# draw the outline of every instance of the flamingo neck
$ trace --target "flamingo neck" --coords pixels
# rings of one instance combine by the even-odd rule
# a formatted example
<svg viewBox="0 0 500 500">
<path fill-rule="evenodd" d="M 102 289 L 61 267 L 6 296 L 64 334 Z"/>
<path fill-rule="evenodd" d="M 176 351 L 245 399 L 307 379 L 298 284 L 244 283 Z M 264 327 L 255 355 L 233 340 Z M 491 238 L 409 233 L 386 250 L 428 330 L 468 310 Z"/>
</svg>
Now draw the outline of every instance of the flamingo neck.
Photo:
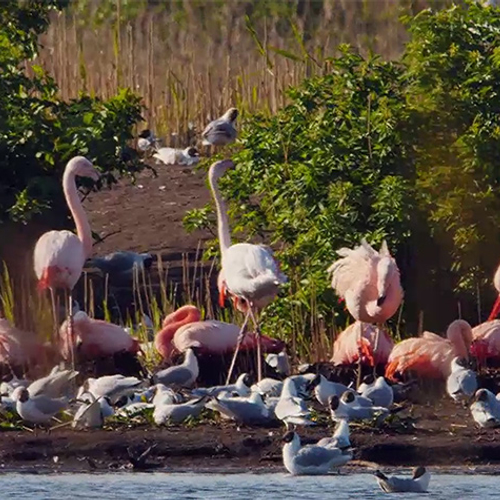
<svg viewBox="0 0 500 500">
<path fill-rule="evenodd" d="M 220 246 L 221 256 L 225 254 L 226 250 L 231 246 L 231 238 L 229 228 L 229 224 L 226 205 L 221 195 L 218 185 L 218 180 L 213 169 L 211 169 L 209 173 L 209 181 L 215 202 L 217 215 L 218 237 Z"/>
<path fill-rule="evenodd" d="M 455 352 L 457 356 L 467 359 L 469 358 L 469 349 L 472 338 L 472 332 L 470 331 L 470 327 L 465 321 L 457 320 L 452 322 L 448 329 L 447 333 L 447 337 L 454 347 Z"/>
<path fill-rule="evenodd" d="M 172 350 L 172 341 L 177 330 L 183 326 L 195 322 L 200 321 L 201 317 L 199 310 L 195 307 L 191 306 L 184 306 L 179 309 L 165 318 L 162 330 L 156 335 L 155 342 L 155 346 L 158 352 L 165 358 L 169 358 Z"/>
<path fill-rule="evenodd" d="M 488 318 L 488 321 L 491 321 L 495 319 L 498 315 L 500 311 L 500 294 L 497 298 L 492 310 Z"/>
<path fill-rule="evenodd" d="M 76 185 L 75 174 L 71 160 L 65 170 L 63 177 L 63 188 L 67 204 L 70 210 L 76 226 L 77 235 L 83 246 L 86 258 L 90 256 L 92 252 L 92 237 L 90 225 L 79 197 L 78 191 Z"/>
</svg>

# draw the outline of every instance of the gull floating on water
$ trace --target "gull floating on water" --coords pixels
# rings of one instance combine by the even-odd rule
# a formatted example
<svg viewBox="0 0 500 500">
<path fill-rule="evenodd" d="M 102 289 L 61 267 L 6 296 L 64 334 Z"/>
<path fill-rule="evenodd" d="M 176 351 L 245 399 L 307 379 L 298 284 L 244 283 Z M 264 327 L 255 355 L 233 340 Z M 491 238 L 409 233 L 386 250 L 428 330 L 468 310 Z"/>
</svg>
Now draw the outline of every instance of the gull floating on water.
<svg viewBox="0 0 500 500">
<path fill-rule="evenodd" d="M 481 427 L 488 428 L 497 427 L 500 423 L 500 402 L 498 399 L 492 392 L 487 389 L 480 389 L 476 391 L 473 402 L 470 407 L 471 413 L 475 422 Z"/>
<path fill-rule="evenodd" d="M 469 400 L 475 393 L 478 387 L 476 373 L 466 367 L 466 360 L 456 357 L 451 361 L 451 372 L 447 379 L 446 388 L 449 395 L 453 398 L 455 402 L 459 402 L 462 400 Z"/>
<path fill-rule="evenodd" d="M 308 425 L 315 425 L 309 418 L 310 416 L 310 412 L 306 404 L 302 398 L 298 397 L 298 393 L 297 388 L 291 376 L 284 381 L 283 388 L 278 402 L 275 409 L 275 414 L 277 418 L 283 421 L 288 429 L 290 424 L 307 426 Z"/>
<path fill-rule="evenodd" d="M 394 399 L 394 393 L 392 387 L 388 384 L 383 376 L 380 376 L 375 379 L 373 375 L 368 375 L 358 389 L 358 393 L 362 396 L 371 400 L 374 406 L 378 406 L 388 408 L 392 406 Z"/>
<path fill-rule="evenodd" d="M 152 156 L 160 163 L 171 166 L 194 166 L 199 163 L 200 159 L 199 153 L 195 147 L 188 147 L 184 149 L 180 149 L 167 147 L 164 147 L 157 150 Z"/>
<path fill-rule="evenodd" d="M 153 378 L 156 383 L 161 383 L 166 386 L 173 386 L 187 388 L 191 387 L 195 382 L 199 374 L 199 368 L 196 356 L 192 348 L 190 348 L 185 351 L 185 357 L 183 363 L 179 365 L 167 368 L 156 373 Z"/>
<path fill-rule="evenodd" d="M 237 136 L 237 132 L 234 124 L 238 114 L 238 110 L 235 108 L 230 108 L 223 116 L 209 123 L 202 133 L 203 145 L 207 145 L 224 146 L 234 142 Z"/>
<path fill-rule="evenodd" d="M 430 473 L 423 467 L 421 466 L 414 469 L 412 478 L 405 478 L 393 476 L 388 477 L 378 470 L 374 474 L 381 489 L 386 493 L 403 492 L 427 492 L 430 480 Z"/>
<path fill-rule="evenodd" d="M 284 445 L 282 452 L 284 465 L 289 472 L 293 475 L 320 475 L 329 473 L 333 469 L 342 466 L 352 459 L 352 452 L 336 448 L 324 447 L 316 445 L 308 445 L 301 447 L 301 443 L 300 438 L 297 433 L 290 431 L 283 436 Z"/>
</svg>

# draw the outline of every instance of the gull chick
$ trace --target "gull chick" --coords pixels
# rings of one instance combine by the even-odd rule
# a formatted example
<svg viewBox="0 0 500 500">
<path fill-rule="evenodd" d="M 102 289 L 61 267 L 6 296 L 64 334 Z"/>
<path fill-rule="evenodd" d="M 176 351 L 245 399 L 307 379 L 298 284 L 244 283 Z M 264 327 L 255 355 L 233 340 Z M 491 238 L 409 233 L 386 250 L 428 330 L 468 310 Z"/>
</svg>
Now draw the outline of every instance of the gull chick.
<svg viewBox="0 0 500 500">
<path fill-rule="evenodd" d="M 381 489 L 386 493 L 403 492 L 427 492 L 430 480 L 430 473 L 423 467 L 421 466 L 414 469 L 412 478 L 401 478 L 394 476 L 388 477 L 378 470 L 374 474 Z"/>
<path fill-rule="evenodd" d="M 319 475 L 326 474 L 334 468 L 344 465 L 352 459 L 352 452 L 334 448 L 328 448 L 316 445 L 308 445 L 301 447 L 301 443 L 300 438 L 297 433 L 290 431 L 283 436 L 284 447 L 282 451 L 284 467 L 293 475 Z"/>
<path fill-rule="evenodd" d="M 230 108 L 223 116 L 209 123 L 202 134 L 203 141 L 203 145 L 225 146 L 234 142 L 237 136 L 237 132 L 234 124 L 238 114 L 238 110 L 235 108 Z"/>
</svg>

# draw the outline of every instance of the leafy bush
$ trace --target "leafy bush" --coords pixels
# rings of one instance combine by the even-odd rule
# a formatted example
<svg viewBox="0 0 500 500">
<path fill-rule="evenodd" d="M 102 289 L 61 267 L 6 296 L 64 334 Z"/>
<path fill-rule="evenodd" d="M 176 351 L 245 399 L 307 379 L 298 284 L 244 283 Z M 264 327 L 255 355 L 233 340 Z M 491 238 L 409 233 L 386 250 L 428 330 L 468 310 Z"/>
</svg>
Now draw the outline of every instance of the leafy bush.
<svg viewBox="0 0 500 500">
<path fill-rule="evenodd" d="M 55 209 L 50 213 L 57 218 L 67 213 L 60 184 L 65 163 L 73 156 L 79 154 L 87 156 L 103 174 L 103 182 L 110 184 L 116 181 L 117 175 L 133 174 L 143 167 L 135 150 L 127 147 L 127 143 L 132 137 L 131 129 L 141 118 L 142 107 L 139 98 L 128 90 L 123 90 L 107 101 L 84 95 L 65 103 L 59 98 L 57 85 L 39 66 L 31 65 L 33 76 L 29 77 L 25 67 L 25 59 L 31 59 L 36 53 L 38 35 L 47 27 L 50 10 L 63 8 L 68 1 L 60 1 L 9 0 L 0 4 L 0 116 L 0 220 L 10 219 L 25 222 L 34 215 L 46 212 L 48 208 Z"/>
<path fill-rule="evenodd" d="M 500 252 L 500 207 L 499 182 L 500 94 L 499 9 L 470 2 L 441 11 L 427 10 L 407 20 L 411 37 L 401 63 L 382 62 L 376 57 L 365 59 L 344 47 L 341 56 L 331 61 L 332 73 L 304 81 L 299 87 L 290 89 L 291 104 L 272 117 L 254 116 L 248 120 L 240 137 L 241 149 L 233 156 L 238 168 L 222 182 L 226 198 L 230 201 L 233 231 L 243 239 L 261 236 L 278 250 L 278 257 L 291 280 L 289 293 L 268 309 L 267 329 L 275 332 L 276 323 L 292 325 L 293 306 L 299 302 L 308 315 L 302 324 L 309 331 L 312 317 L 324 316 L 345 314 L 330 289 L 326 270 L 339 247 L 356 245 L 363 236 L 376 246 L 386 239 L 401 268 L 405 290 L 405 316 L 412 321 L 410 332 L 415 332 L 419 308 L 432 309 L 425 328 L 442 328 L 456 316 L 456 298 L 452 291 L 461 293 L 470 314 L 475 304 L 464 292 L 484 294 Z M 207 211 L 187 214 L 190 227 L 211 224 Z"/>
</svg>

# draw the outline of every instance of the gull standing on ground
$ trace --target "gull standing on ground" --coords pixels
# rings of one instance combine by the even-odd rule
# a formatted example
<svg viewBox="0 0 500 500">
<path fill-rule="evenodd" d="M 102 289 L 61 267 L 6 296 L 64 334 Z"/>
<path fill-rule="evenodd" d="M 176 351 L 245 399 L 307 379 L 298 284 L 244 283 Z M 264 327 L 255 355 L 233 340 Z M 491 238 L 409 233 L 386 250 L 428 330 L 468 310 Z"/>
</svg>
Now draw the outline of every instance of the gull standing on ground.
<svg viewBox="0 0 500 500">
<path fill-rule="evenodd" d="M 467 368 L 467 361 L 456 356 L 451 363 L 451 372 L 447 379 L 446 388 L 449 395 L 457 402 L 464 399 L 469 400 L 475 393 L 478 387 L 477 378 L 475 372 Z"/>
<path fill-rule="evenodd" d="M 35 424 L 42 424 L 47 423 L 57 414 L 67 408 L 68 404 L 68 400 L 64 397 L 55 398 L 41 394 L 32 397 L 27 389 L 23 387 L 17 387 L 12 394 L 12 398 L 16 403 L 16 411 L 23 420 Z"/>
<path fill-rule="evenodd" d="M 298 396 L 296 385 L 292 379 L 289 378 L 284 381 L 284 383 L 280 398 L 275 409 L 275 414 L 277 418 L 283 421 L 288 429 L 290 424 L 299 425 L 315 425 L 309 418 L 310 416 L 310 412 L 304 400 Z"/>
<path fill-rule="evenodd" d="M 308 384 L 306 390 L 308 392 L 313 389 L 317 400 L 324 406 L 328 406 L 329 402 L 329 398 L 334 395 L 340 397 L 344 392 L 348 390 L 348 387 L 343 384 L 329 381 L 323 375 L 319 374 Z"/>
<path fill-rule="evenodd" d="M 177 424 L 189 417 L 195 418 L 199 416 L 205 405 L 209 397 L 207 394 L 199 398 L 191 400 L 187 402 L 178 404 L 166 404 L 162 403 L 155 405 L 153 416 L 154 421 L 157 425 L 161 425 L 170 422 L 174 424 Z"/>
<path fill-rule="evenodd" d="M 338 421 L 344 419 L 349 420 L 357 420 L 372 419 L 377 417 L 381 420 L 385 419 L 390 413 L 388 409 L 384 407 L 368 406 L 361 406 L 353 392 L 349 391 L 344 393 L 341 397 L 335 396 L 331 396 L 329 403 L 332 420 Z"/>
<path fill-rule="evenodd" d="M 139 379 L 135 377 L 127 377 L 117 374 L 95 378 L 89 377 L 80 388 L 77 397 L 80 398 L 84 393 L 89 392 L 93 394 L 96 399 L 108 397 L 112 404 L 114 404 L 123 396 L 135 394 L 134 392 L 143 382 Z"/>
<path fill-rule="evenodd" d="M 233 420 L 245 424 L 253 425 L 266 424 L 270 422 L 273 418 L 269 410 L 264 403 L 260 394 L 256 393 L 251 393 L 249 397 L 219 397 L 215 396 L 205 407 L 219 412 L 224 418 Z"/>
<path fill-rule="evenodd" d="M 403 492 L 420 492 L 422 493 L 427 492 L 430 480 L 430 474 L 424 467 L 420 466 L 414 469 L 412 478 L 402 478 L 394 476 L 389 477 L 383 474 L 381 471 L 377 470 L 374 474 L 381 489 L 386 493 Z"/>
<path fill-rule="evenodd" d="M 156 373 L 153 377 L 156 383 L 161 383 L 167 386 L 174 386 L 188 388 L 193 386 L 199 374 L 199 368 L 197 359 L 193 349 L 191 348 L 186 350 L 184 362 L 180 365 L 167 368 Z"/>
<path fill-rule="evenodd" d="M 247 373 L 243 373 L 237 379 L 236 383 L 227 385 L 216 386 L 205 388 L 198 388 L 193 390 L 192 393 L 193 396 L 201 396 L 205 395 L 216 396 L 223 392 L 234 393 L 241 397 L 245 397 L 250 395 L 251 391 L 249 386 L 251 382 L 250 379 L 250 375 Z"/>
<path fill-rule="evenodd" d="M 293 475 L 321 475 L 329 473 L 332 469 L 344 465 L 352 459 L 352 452 L 335 448 L 327 448 L 316 445 L 307 445 L 302 448 L 300 438 L 297 433 L 290 431 L 283 436 L 284 445 L 282 452 L 284 465 L 289 472 Z"/>
<path fill-rule="evenodd" d="M 235 122 L 238 115 L 238 110 L 235 108 L 230 108 L 226 113 L 219 118 L 210 122 L 202 133 L 203 145 L 225 146 L 234 142 L 236 138 L 237 134 L 235 126 Z"/>
<path fill-rule="evenodd" d="M 188 147 L 184 149 L 165 147 L 158 149 L 153 155 L 157 162 L 170 166 L 194 166 L 198 164 L 200 160 L 199 153 L 195 147 Z"/>
</svg>

